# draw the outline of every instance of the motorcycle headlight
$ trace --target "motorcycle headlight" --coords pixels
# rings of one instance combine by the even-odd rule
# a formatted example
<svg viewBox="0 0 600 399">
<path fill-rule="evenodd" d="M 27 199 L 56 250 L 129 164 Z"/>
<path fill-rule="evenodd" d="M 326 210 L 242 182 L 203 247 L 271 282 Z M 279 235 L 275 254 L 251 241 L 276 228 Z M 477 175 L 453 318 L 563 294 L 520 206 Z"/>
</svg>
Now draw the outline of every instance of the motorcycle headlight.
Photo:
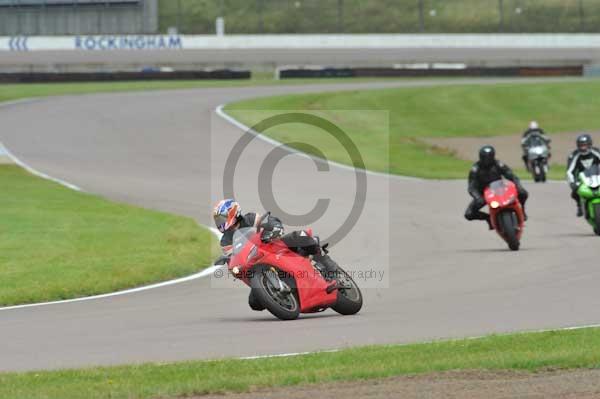
<svg viewBox="0 0 600 399">
<path fill-rule="evenodd" d="M 490 203 L 490 207 L 494 209 L 498 208 L 500 205 L 497 201 L 493 201 Z"/>
</svg>

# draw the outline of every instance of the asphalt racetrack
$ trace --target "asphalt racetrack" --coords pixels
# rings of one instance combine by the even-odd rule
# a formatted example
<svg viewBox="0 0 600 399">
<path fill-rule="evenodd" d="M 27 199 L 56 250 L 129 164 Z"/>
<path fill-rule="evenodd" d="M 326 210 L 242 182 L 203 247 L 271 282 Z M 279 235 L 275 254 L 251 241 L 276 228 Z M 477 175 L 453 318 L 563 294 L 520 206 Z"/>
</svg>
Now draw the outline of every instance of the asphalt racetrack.
<svg viewBox="0 0 600 399">
<path fill-rule="evenodd" d="M 464 181 L 429 181 L 368 174 L 365 208 L 351 232 L 333 249 L 332 256 L 349 269 L 384 272 L 381 282 L 372 277 L 360 282 L 366 299 L 360 315 L 345 318 L 330 311 L 282 323 L 267 313 L 252 312 L 247 305 L 247 289 L 232 288 L 236 284 L 208 278 L 129 295 L 91 301 L 0 311 L 0 371 L 44 369 L 143 362 L 263 355 L 332 349 L 359 345 L 414 342 L 435 339 L 594 324 L 600 322 L 600 277 L 598 240 L 584 221 L 574 218 L 575 209 L 565 183 L 526 184 L 530 192 L 529 217 L 520 252 L 512 252 L 482 223 L 464 221 L 463 213 L 468 201 Z M 16 155 L 36 169 L 112 199 L 194 217 L 203 224 L 211 224 L 210 207 L 222 194 L 222 175 L 229 152 L 243 131 L 213 114 L 218 105 L 239 99 L 287 93 L 423 84 L 418 82 L 397 82 L 310 86 L 229 88 L 88 95 L 51 98 L 0 108 L 3 125 L 0 140 Z M 328 212 L 312 227 L 325 237 L 343 223 L 355 199 L 355 173 L 332 166 L 329 171 L 319 172 L 310 158 L 291 154 L 280 161 L 273 177 L 273 193 L 280 207 L 290 213 L 304 213 L 311 209 L 318 198 L 330 198 Z M 258 194 L 258 170 L 273 146 L 267 142 L 254 140 L 242 155 L 235 175 L 235 194 L 248 211 L 263 209 Z"/>
</svg>

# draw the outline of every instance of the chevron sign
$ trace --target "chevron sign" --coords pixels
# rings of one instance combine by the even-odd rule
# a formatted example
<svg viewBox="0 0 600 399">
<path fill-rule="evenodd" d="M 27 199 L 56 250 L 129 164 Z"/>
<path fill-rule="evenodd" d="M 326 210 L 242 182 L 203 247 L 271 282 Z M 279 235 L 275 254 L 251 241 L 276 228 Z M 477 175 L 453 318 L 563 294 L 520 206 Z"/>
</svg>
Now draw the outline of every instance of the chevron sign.
<svg viewBox="0 0 600 399">
<path fill-rule="evenodd" d="M 29 38 L 26 36 L 14 36 L 9 39 L 9 47 L 11 51 L 29 51 L 28 44 L 28 42 L 27 44 Z"/>
</svg>

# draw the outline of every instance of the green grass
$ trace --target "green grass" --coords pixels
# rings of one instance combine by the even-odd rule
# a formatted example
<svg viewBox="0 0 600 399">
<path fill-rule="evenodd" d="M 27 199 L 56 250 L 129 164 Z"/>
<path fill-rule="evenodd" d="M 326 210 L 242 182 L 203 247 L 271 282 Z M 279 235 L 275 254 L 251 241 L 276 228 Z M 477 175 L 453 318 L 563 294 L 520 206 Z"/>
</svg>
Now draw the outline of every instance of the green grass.
<svg viewBox="0 0 600 399">
<path fill-rule="evenodd" d="M 171 398 L 212 393 L 243 392 L 258 388 L 370 379 L 410 374 L 472 369 L 537 371 L 545 369 L 600 368 L 600 329 L 589 328 L 579 330 L 492 336 L 479 339 L 450 341 L 402 346 L 376 346 L 350 349 L 332 353 L 320 353 L 295 357 L 252 360 L 232 360 L 200 361 L 166 364 L 154 364 L 90 369 L 0 374 L 0 395 L 3 399 L 98 398 L 124 399 L 159 398 Z"/>
<path fill-rule="evenodd" d="M 224 16 L 227 33 L 413 33 L 421 31 L 419 16 L 419 0 L 343 0 L 249 0 L 159 0 L 159 30 L 165 33 L 169 27 L 178 27 L 181 33 L 213 34 L 215 30 L 215 17 Z M 498 0 L 422 0 L 424 14 L 422 31 L 426 33 L 472 33 L 509 32 L 600 32 L 600 3 L 596 0 L 549 0 L 503 1 L 503 25 L 501 29 L 501 14 Z M 436 15 L 430 14 L 433 9 Z"/>
<path fill-rule="evenodd" d="M 216 240 L 208 230 L 200 227 L 191 219 L 111 202 L 93 195 L 77 192 L 34 176 L 13 165 L 0 165 L 0 289 L 0 306 L 65 299 L 115 291 L 191 274 L 210 264 L 216 249 Z"/>
<path fill-rule="evenodd" d="M 279 96 L 247 100 L 227 105 L 226 111 L 250 126 L 283 110 L 304 110 L 323 116 L 339 125 L 358 146 L 368 168 L 378 171 L 429 178 L 465 178 L 470 162 L 458 159 L 450 152 L 424 144 L 419 138 L 428 137 L 491 136 L 521 133 L 531 119 L 537 119 L 549 133 L 599 129 L 600 122 L 598 118 L 600 81 L 589 80 L 577 82 L 477 85 L 461 85 L 352 91 Z M 350 163 L 344 150 L 319 129 L 296 124 L 273 127 L 263 132 L 267 135 L 283 142 L 302 140 L 320 148 L 328 158 L 344 163 Z M 563 179 L 565 171 L 555 167 L 550 177 Z M 386 123 L 386 112 L 389 117 L 389 129 Z M 521 170 L 520 175 L 527 175 Z"/>
<path fill-rule="evenodd" d="M 238 87 L 280 85 L 294 85 L 336 83 L 365 82 L 375 81 L 398 80 L 398 78 L 335 78 L 321 79 L 317 78 L 278 80 L 273 79 L 272 74 L 260 73 L 255 72 L 252 79 L 242 80 L 193 80 L 171 81 L 141 81 L 68 83 L 40 83 L 0 84 L 0 102 L 31 98 L 64 95 L 99 93 L 144 91 L 157 90 L 167 90 L 222 87 Z M 402 79 L 406 81 L 411 79 Z"/>
</svg>

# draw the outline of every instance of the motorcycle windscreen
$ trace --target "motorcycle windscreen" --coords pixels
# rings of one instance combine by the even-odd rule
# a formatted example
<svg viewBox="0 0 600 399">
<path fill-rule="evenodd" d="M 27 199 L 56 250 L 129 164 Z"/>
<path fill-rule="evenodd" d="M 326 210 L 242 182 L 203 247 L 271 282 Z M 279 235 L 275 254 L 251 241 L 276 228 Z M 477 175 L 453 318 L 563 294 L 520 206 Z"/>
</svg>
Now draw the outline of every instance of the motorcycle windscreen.
<svg viewBox="0 0 600 399">
<path fill-rule="evenodd" d="M 248 242 L 253 237 L 256 232 L 256 228 L 252 227 L 245 228 L 241 228 L 235 231 L 233 238 L 233 255 L 236 255 L 240 253 Z"/>
<path fill-rule="evenodd" d="M 525 142 L 526 147 L 534 147 L 541 146 L 546 147 L 546 141 L 538 134 L 531 134 Z"/>
<path fill-rule="evenodd" d="M 537 146 L 533 146 L 528 149 L 528 155 L 529 159 L 535 159 L 541 157 L 547 157 L 548 151 L 546 146 L 544 145 L 539 145 Z"/>
<path fill-rule="evenodd" d="M 507 183 L 503 180 L 496 180 L 489 185 L 489 189 L 491 193 L 498 197 L 504 196 L 508 188 Z"/>
</svg>

